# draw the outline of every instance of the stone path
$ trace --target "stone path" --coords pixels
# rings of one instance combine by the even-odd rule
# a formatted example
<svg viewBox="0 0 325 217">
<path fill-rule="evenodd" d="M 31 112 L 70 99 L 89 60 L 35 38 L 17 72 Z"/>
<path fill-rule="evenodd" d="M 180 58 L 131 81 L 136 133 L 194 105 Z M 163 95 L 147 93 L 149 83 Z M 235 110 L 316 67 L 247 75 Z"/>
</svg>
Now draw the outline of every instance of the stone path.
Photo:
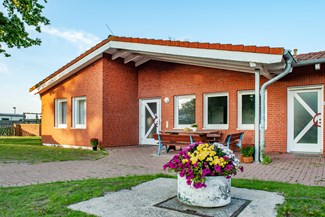
<svg viewBox="0 0 325 217">
<path fill-rule="evenodd" d="M 112 148 L 108 149 L 109 155 L 101 160 L 93 161 L 72 161 L 43 163 L 34 165 L 19 163 L 0 164 L 0 186 L 19 186 L 32 184 L 71 180 L 79 180 L 87 178 L 98 178 L 132 175 L 164 173 L 162 168 L 163 164 L 169 160 L 175 152 L 171 151 L 168 155 L 164 154 L 157 156 L 157 147 L 149 146 L 136 146 L 132 147 Z M 290 154 L 271 154 L 273 161 L 270 165 L 254 164 L 244 164 L 245 172 L 237 175 L 236 177 L 241 178 L 257 179 L 279 181 L 293 183 L 300 183 L 306 185 L 312 185 L 325 186 L 325 158 L 318 156 L 297 156 Z"/>
<path fill-rule="evenodd" d="M 176 209 L 182 206 L 177 200 L 174 203 L 173 210 L 159 207 L 157 207 L 157 204 L 165 201 L 175 196 L 177 189 L 177 182 L 173 179 L 160 178 L 149 182 L 143 183 L 134 187 L 130 190 L 123 190 L 115 192 L 108 192 L 102 197 L 95 198 L 75 204 L 69 206 L 69 208 L 98 216 L 107 216 L 122 217 L 126 216 L 131 217 L 146 216 L 150 217 L 154 216 L 165 217 L 192 217 L 198 215 L 192 215 L 189 211 L 196 211 L 205 216 L 228 216 L 236 211 L 240 212 L 238 217 L 261 217 L 276 217 L 276 205 L 284 203 L 284 197 L 274 192 L 269 192 L 245 189 L 231 188 L 232 202 L 233 204 L 236 199 L 244 199 L 250 203 L 241 212 L 237 206 L 231 208 L 231 204 L 223 208 L 223 211 L 218 210 L 214 212 L 213 208 L 197 208 L 186 206 L 187 213 L 181 212 L 185 209 Z M 128 202 L 125 204 L 125 198 L 128 198 Z"/>
</svg>

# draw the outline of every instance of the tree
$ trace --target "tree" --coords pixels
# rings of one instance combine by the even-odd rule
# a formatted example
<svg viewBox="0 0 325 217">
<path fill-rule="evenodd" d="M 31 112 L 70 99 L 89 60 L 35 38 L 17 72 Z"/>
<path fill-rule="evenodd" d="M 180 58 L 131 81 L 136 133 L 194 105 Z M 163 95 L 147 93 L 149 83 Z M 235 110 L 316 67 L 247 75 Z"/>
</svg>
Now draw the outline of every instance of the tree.
<svg viewBox="0 0 325 217">
<path fill-rule="evenodd" d="M 41 26 L 50 24 L 49 19 L 42 15 L 42 11 L 44 6 L 38 3 L 39 0 L 3 0 L 4 11 L 0 11 L 0 53 L 3 53 L 6 57 L 10 56 L 5 49 L 4 46 L 5 45 L 9 48 L 17 47 L 18 48 L 25 47 L 23 48 L 29 47 L 35 45 L 40 45 L 42 41 L 38 38 L 31 38 L 25 28 L 27 24 L 27 26 L 34 28 L 37 32 L 41 32 Z M 43 0 L 46 4 L 47 0 Z"/>
</svg>

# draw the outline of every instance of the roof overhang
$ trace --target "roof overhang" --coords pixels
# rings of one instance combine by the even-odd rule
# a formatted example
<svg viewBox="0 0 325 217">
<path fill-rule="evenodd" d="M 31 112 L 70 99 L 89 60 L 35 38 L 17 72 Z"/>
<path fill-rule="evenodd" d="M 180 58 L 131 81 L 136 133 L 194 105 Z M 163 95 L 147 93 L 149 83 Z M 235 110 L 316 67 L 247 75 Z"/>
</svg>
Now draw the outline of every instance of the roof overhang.
<svg viewBox="0 0 325 217">
<path fill-rule="evenodd" d="M 206 67 L 220 69 L 235 71 L 246 73 L 254 73 L 256 69 L 259 69 L 262 75 L 269 79 L 282 72 L 285 67 L 285 62 L 283 54 L 270 54 L 249 52 L 222 50 L 182 47 L 128 42 L 114 41 L 108 41 L 107 43 L 89 53 L 85 56 L 69 66 L 56 75 L 50 78 L 32 90 L 31 94 L 43 93 L 63 81 L 83 68 L 103 57 L 104 53 L 110 54 L 112 59 L 123 58 L 125 63 L 134 62 L 136 68 L 150 60 L 154 60 L 168 62 Z"/>
</svg>

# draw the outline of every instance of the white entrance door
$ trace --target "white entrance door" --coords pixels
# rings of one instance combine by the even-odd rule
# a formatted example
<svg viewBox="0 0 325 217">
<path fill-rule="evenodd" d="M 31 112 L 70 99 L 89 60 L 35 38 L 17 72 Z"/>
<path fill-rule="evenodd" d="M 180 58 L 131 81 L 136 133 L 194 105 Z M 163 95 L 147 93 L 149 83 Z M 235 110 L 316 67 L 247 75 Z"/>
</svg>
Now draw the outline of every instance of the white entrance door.
<svg viewBox="0 0 325 217">
<path fill-rule="evenodd" d="M 323 118 L 323 87 L 312 87 L 310 88 L 295 88 L 289 89 L 288 94 L 288 152 L 303 152 L 320 153 L 322 149 L 323 145 L 323 126 L 322 122 Z"/>
<path fill-rule="evenodd" d="M 159 99 L 147 99 L 145 100 L 140 100 L 140 144 L 142 144 L 157 145 L 157 141 L 154 140 L 153 135 L 158 133 L 160 131 L 161 127 L 161 100 Z"/>
</svg>

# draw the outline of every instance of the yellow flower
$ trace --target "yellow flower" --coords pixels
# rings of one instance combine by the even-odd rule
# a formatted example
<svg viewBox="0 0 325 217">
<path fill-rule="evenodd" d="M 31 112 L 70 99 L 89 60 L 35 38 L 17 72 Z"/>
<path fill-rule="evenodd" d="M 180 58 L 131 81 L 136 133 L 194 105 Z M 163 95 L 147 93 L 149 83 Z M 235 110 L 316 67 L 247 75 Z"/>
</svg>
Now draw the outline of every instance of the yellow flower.
<svg viewBox="0 0 325 217">
<path fill-rule="evenodd" d="M 182 162 L 184 164 L 188 162 L 188 159 L 183 159 Z"/>
<path fill-rule="evenodd" d="M 196 157 L 191 157 L 190 159 L 192 164 L 194 165 L 198 160 Z"/>
</svg>

